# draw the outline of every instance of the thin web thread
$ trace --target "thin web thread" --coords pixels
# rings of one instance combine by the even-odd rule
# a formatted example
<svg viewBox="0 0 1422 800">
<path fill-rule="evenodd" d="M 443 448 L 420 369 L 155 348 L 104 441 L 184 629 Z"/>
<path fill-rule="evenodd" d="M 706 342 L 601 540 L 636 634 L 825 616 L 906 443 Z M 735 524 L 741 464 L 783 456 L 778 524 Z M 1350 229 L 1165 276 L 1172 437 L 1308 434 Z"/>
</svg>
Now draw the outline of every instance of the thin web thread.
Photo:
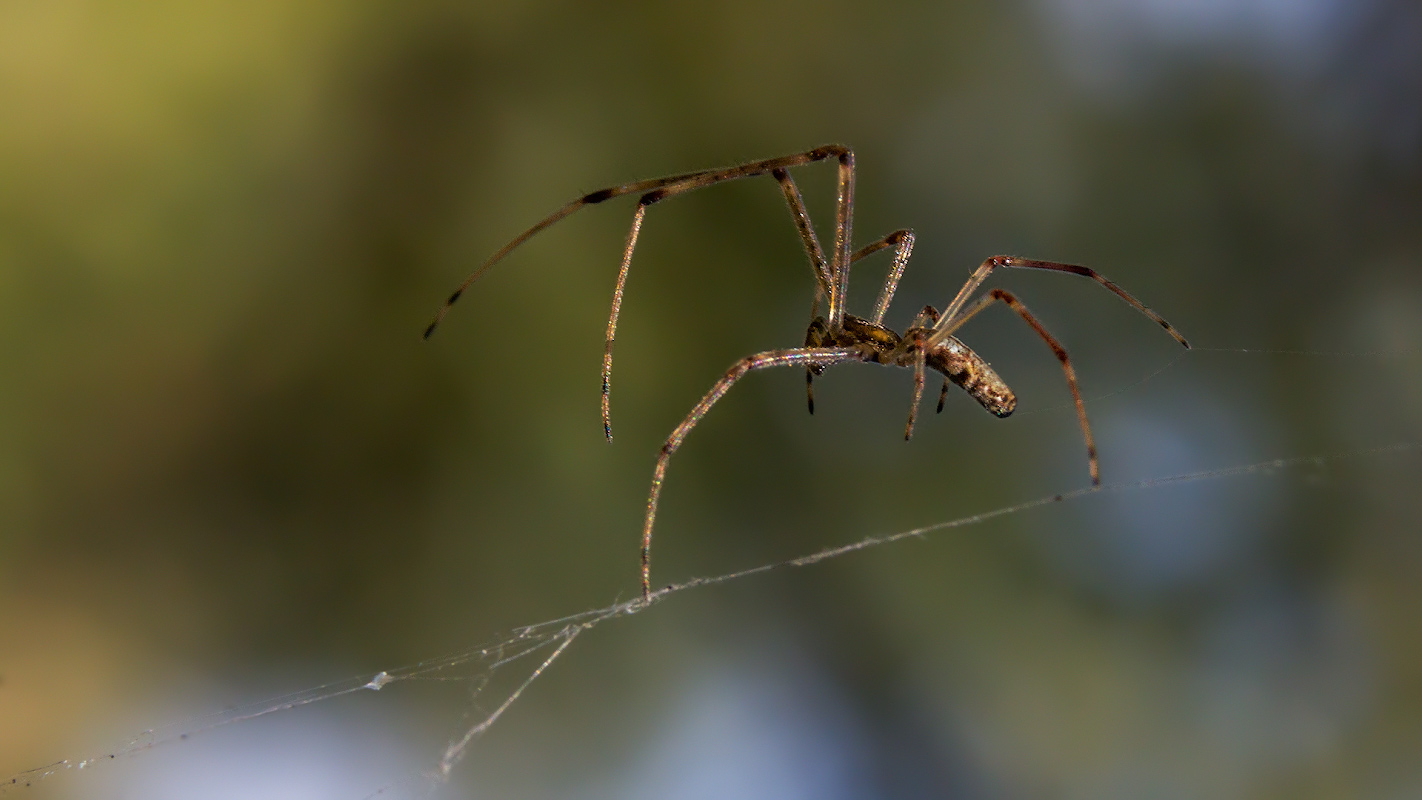
<svg viewBox="0 0 1422 800">
<path fill-rule="evenodd" d="M 148 730 L 119 750 L 86 760 L 65 760 L 19 773 L 0 785 L 0 795 L 63 772 L 79 770 L 188 739 L 209 730 L 364 691 L 379 691 L 390 684 L 408 680 L 447 680 L 473 682 L 475 699 L 499 669 L 545 651 L 549 653 L 497 707 L 450 740 L 435 769 L 415 779 L 429 790 L 444 783 L 472 746 L 570 646 L 575 638 L 604 621 L 638 613 L 678 593 L 701 587 L 723 584 L 772 571 L 809 566 L 863 550 L 952 529 L 971 526 L 1045 506 L 1078 500 L 1092 495 L 1140 491 L 1209 480 L 1270 473 L 1291 468 L 1422 450 L 1422 442 L 1404 442 L 1334 454 L 1277 459 L 1136 481 L 1119 482 L 1042 497 L 951 520 L 829 548 L 795 558 L 715 576 L 694 578 L 660 588 L 650 595 L 515 629 L 509 636 L 474 649 L 360 677 L 332 683 L 217 714 L 190 719 L 163 729 Z M 381 795 L 398 785 L 392 783 L 373 792 L 370 797 Z"/>
</svg>

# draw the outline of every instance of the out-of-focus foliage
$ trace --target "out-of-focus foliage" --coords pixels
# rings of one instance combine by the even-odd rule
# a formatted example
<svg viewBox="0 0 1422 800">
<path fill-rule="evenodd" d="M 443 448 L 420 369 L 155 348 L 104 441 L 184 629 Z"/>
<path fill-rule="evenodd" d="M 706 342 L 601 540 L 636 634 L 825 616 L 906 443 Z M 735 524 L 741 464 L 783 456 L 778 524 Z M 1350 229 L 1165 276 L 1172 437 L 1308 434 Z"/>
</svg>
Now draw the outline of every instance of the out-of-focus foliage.
<svg viewBox="0 0 1422 800">
<path fill-rule="evenodd" d="M 1149 0 L 940 3 L 117 3 L 21 0 L 0 4 L 0 776 L 103 745 L 155 722 L 465 646 L 497 630 L 592 607 L 632 592 L 645 483 L 662 438 L 735 357 L 801 341 L 813 284 L 780 196 L 768 179 L 720 187 L 652 208 L 632 271 L 613 375 L 614 446 L 603 443 L 596 405 L 603 325 L 630 203 L 599 205 L 546 232 L 475 286 L 430 343 L 418 337 L 438 301 L 492 250 L 567 199 L 604 185 L 846 142 L 859 153 L 857 243 L 907 225 L 920 237 L 890 323 L 902 327 L 924 303 L 944 304 L 982 257 L 1001 252 L 1092 264 L 1145 300 L 1204 348 L 1136 387 L 1178 354 L 1169 338 L 1098 288 L 1060 275 L 1002 276 L 1072 349 L 1097 428 L 1107 482 L 1300 454 L 1331 452 L 1422 437 L 1422 13 L 1402 0 L 1225 3 Z M 1404 797 L 1422 792 L 1422 672 L 1418 466 L 1415 455 L 1342 462 L 1322 472 L 1107 497 L 685 597 L 582 640 L 480 745 L 455 782 L 506 796 Z M 1019 416 L 998 423 L 960 396 L 903 445 L 909 374 L 845 366 L 819 382 L 817 415 L 806 416 L 799 373 L 757 375 L 734 390 L 672 462 L 654 556 L 661 581 L 734 569 L 1083 485 L 1087 469 L 1059 370 L 1041 343 L 1008 314 L 991 313 L 962 332 L 1021 393 Z M 457 691 L 347 727 L 424 767 L 467 702 Z M 244 749 L 193 780 L 298 781 Z M 800 178 L 822 232 L 831 230 L 832 175 L 812 166 Z M 859 268 L 852 295 L 867 309 L 888 259 Z M 140 772 L 196 761 L 182 746 L 134 762 Z M 89 788 L 114 796 L 132 775 L 115 768 Z M 59 780 L 35 793 L 84 794 Z"/>
</svg>

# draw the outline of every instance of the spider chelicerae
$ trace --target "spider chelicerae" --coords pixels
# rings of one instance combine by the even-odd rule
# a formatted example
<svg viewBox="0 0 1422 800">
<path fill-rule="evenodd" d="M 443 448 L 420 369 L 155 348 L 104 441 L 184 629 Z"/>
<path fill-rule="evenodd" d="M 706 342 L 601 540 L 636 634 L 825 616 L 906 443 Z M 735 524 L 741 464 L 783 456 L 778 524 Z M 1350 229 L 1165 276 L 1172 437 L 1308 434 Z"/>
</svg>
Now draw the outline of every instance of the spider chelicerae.
<svg viewBox="0 0 1422 800">
<path fill-rule="evenodd" d="M 950 383 L 959 386 L 995 416 L 1006 417 L 1014 411 L 1017 397 L 986 361 L 953 334 L 987 306 L 1000 302 L 1018 314 L 1047 344 L 1059 360 L 1072 395 L 1085 442 L 1092 485 L 1100 485 L 1098 457 L 1074 371 L 1066 350 L 1013 294 L 999 287 L 977 295 L 990 274 L 1001 267 L 1067 272 L 1092 279 L 1159 324 L 1184 347 L 1190 348 L 1183 336 L 1163 318 L 1095 270 L 1082 266 L 1010 256 L 991 256 L 978 267 L 943 311 L 926 305 L 901 335 L 882 324 L 912 250 L 915 235 L 908 229 L 895 231 L 857 250 L 852 249 L 855 168 L 853 151 L 842 145 L 827 145 L 804 152 L 734 166 L 629 183 L 595 191 L 573 200 L 532 226 L 494 253 L 449 296 L 423 334 L 428 339 L 463 292 L 497 262 L 538 233 L 580 209 L 624 195 L 641 193 L 625 244 L 606 331 L 602 376 L 601 403 L 605 437 L 611 442 L 609 394 L 613 344 L 631 260 L 648 207 L 667 198 L 729 180 L 770 174 L 781 188 L 815 274 L 816 292 L 804 347 L 767 350 L 738 360 L 712 387 L 665 440 L 655 467 L 644 519 L 641 555 L 642 598 L 650 598 L 650 546 L 657 507 L 669 460 L 709 409 L 746 373 L 770 367 L 799 366 L 806 368 L 808 408 L 814 413 L 813 377 L 836 363 L 856 361 L 904 367 L 914 370 L 914 389 L 904 437 L 911 438 L 928 367 L 945 376 L 936 409 L 941 413 Z M 834 247 L 827 260 L 789 168 L 835 158 L 838 168 Z M 850 315 L 846 309 L 850 267 L 856 262 L 885 248 L 894 248 L 893 262 L 869 318 Z M 819 315 L 821 302 L 827 302 L 827 315 Z"/>
</svg>

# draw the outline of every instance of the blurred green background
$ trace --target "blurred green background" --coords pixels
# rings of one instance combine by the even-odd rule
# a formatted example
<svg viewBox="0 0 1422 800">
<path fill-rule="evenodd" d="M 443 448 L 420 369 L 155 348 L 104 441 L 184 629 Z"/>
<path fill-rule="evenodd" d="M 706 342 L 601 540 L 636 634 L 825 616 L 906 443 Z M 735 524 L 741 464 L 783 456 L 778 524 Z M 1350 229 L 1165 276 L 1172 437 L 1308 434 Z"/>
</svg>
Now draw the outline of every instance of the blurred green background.
<svg viewBox="0 0 1422 800">
<path fill-rule="evenodd" d="M 418 337 L 438 303 L 485 255 L 570 198 L 617 183 L 846 142 L 859 156 L 857 245 L 902 226 L 920 237 L 889 324 L 901 329 L 924 302 L 942 306 L 984 256 L 1007 253 L 1093 265 L 1166 316 L 1202 350 L 1188 354 L 1100 287 L 1060 274 L 1001 275 L 1073 352 L 1109 483 L 1297 455 L 1332 453 L 1422 438 L 1422 11 L 1406 0 L 1100 0 L 939 3 L 129 3 L 11 0 L 0 8 L 0 777 L 114 747 L 146 728 L 346 677 L 473 646 L 507 629 L 634 596 L 642 505 L 659 443 L 728 364 L 744 354 L 801 342 L 813 284 L 779 191 L 764 177 L 680 197 L 651 209 L 628 286 L 613 378 L 614 446 L 602 441 L 597 396 L 603 327 L 632 201 L 587 209 L 528 244 L 470 291 L 431 342 Z M 1405 454 L 1329 462 L 1313 469 L 1099 497 L 680 596 L 584 636 L 479 743 L 446 792 L 448 797 L 1414 797 L 1422 795 L 1422 464 Z M 657 582 L 719 573 L 1087 485 L 1079 433 L 1056 360 L 1021 322 L 997 309 L 961 332 L 1019 391 L 1019 414 L 998 422 L 960 393 L 902 443 L 911 374 L 853 364 L 827 373 L 809 417 L 798 370 L 753 375 L 712 412 L 671 464 L 654 551 Z M 253 721 L 40 784 L 34 797 L 360 797 L 430 767 L 471 712 L 468 683 L 403 685 Z M 832 168 L 796 172 L 822 233 L 831 229 Z M 877 255 L 855 278 L 850 308 L 866 313 L 888 259 Z"/>
</svg>

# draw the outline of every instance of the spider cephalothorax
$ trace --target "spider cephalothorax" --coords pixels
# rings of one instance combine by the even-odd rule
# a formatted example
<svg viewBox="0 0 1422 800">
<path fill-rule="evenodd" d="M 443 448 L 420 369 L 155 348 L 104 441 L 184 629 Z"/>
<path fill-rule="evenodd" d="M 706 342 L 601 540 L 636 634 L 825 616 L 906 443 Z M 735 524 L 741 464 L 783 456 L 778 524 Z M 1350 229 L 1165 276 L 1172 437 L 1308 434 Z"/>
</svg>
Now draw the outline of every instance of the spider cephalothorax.
<svg viewBox="0 0 1422 800">
<path fill-rule="evenodd" d="M 1064 348 L 1013 294 L 996 288 L 977 296 L 988 276 L 999 267 L 1067 272 L 1092 279 L 1156 322 L 1187 349 L 1189 344 L 1169 323 L 1115 284 L 1087 267 L 1008 256 L 989 257 L 975 270 L 942 313 L 926 306 L 902 335 L 884 326 L 883 321 L 912 251 L 914 236 L 909 230 L 897 230 L 855 251 L 851 248 L 855 170 L 852 150 L 840 145 L 828 145 L 800 153 L 735 166 L 625 184 L 591 192 L 564 205 L 495 252 L 451 294 L 423 334 L 428 338 L 463 291 L 488 269 L 534 235 L 581 208 L 624 195 L 642 193 L 626 240 L 606 332 L 602 376 L 602 408 L 605 435 L 610 442 L 610 380 L 613 344 L 630 263 L 648 206 L 672 196 L 728 180 L 770 174 L 781 187 L 817 280 L 814 305 L 804 347 L 763 351 L 737 361 L 668 436 L 658 456 L 644 518 L 641 558 L 642 596 L 650 598 L 650 545 L 658 501 L 670 457 L 709 409 L 747 372 L 774 366 L 798 366 L 806 368 L 809 409 L 814 413 L 812 378 L 834 364 L 855 360 L 914 369 L 914 394 L 904 438 L 911 438 L 927 368 L 946 376 L 937 406 L 940 412 L 950 383 L 959 386 L 997 417 L 1007 417 L 1015 409 L 1016 397 L 989 365 L 953 333 L 987 306 L 1000 302 L 1020 316 L 1047 343 L 1059 360 L 1074 401 L 1086 447 L 1092 485 L 1100 483 L 1096 449 L 1071 362 Z M 834 158 L 838 169 L 834 247 L 827 260 L 789 168 Z M 846 313 L 850 265 L 869 255 L 892 246 L 894 260 L 868 320 Z M 820 301 L 828 300 L 827 315 L 819 316 Z"/>
</svg>

